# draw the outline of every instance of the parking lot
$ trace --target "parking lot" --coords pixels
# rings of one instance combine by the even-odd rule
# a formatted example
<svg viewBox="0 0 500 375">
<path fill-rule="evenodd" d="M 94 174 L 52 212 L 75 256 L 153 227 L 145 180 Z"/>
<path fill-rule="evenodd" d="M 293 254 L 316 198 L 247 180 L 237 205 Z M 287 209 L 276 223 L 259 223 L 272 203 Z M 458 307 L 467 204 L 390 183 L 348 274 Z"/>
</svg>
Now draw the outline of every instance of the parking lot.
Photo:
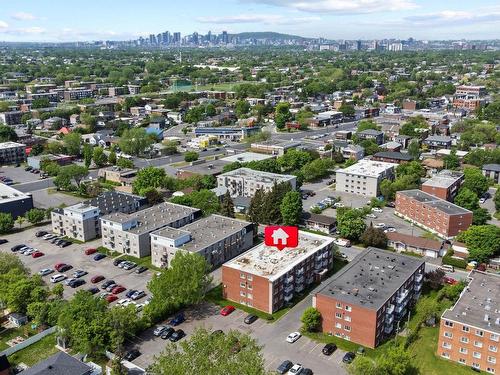
<svg viewBox="0 0 500 375">
<path fill-rule="evenodd" d="M 2 166 L 0 171 L 0 175 L 8 178 L 12 179 L 14 183 L 23 183 L 40 180 L 40 175 L 28 172 L 24 170 L 24 166 L 16 167 L 12 165 L 8 166 Z"/>
<path fill-rule="evenodd" d="M 9 235 L 2 236 L 10 242 L 0 245 L 0 251 L 11 252 L 11 247 L 15 245 L 22 244 L 35 248 L 44 253 L 44 257 L 34 258 L 20 254 L 18 255 L 24 264 L 30 269 L 33 274 L 44 268 L 53 268 L 56 263 L 64 263 L 72 265 L 72 269 L 63 273 L 70 277 L 77 270 L 83 270 L 89 273 L 81 278 L 87 282 L 84 285 L 74 288 L 64 285 L 64 297 L 69 298 L 78 290 L 83 289 L 87 289 L 93 286 L 99 287 L 105 280 L 96 284 L 92 284 L 90 280 L 94 275 L 101 275 L 105 276 L 106 280 L 111 279 L 128 289 L 144 290 L 147 294 L 146 285 L 152 275 L 151 271 L 147 271 L 141 274 L 136 274 L 134 269 L 128 271 L 117 267 L 113 265 L 113 259 L 108 257 L 96 262 L 91 255 L 85 255 L 84 250 L 88 248 L 101 246 L 100 239 L 89 242 L 85 244 L 73 244 L 65 248 L 61 248 L 41 238 L 35 237 L 35 233 L 40 230 L 50 231 L 50 226 L 40 227 Z M 50 276 L 57 273 L 57 271 L 50 275 L 44 276 L 44 280 L 50 285 Z M 119 299 L 125 298 L 125 292 L 118 294 Z M 144 302 L 144 298 L 137 302 Z"/>
</svg>

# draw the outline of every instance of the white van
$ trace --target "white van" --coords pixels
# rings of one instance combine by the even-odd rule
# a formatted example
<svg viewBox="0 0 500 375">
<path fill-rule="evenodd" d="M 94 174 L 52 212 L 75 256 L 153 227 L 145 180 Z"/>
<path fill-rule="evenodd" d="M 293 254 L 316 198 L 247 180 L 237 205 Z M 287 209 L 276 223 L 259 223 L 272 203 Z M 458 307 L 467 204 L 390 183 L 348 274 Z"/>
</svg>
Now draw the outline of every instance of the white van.
<svg viewBox="0 0 500 375">
<path fill-rule="evenodd" d="M 66 275 L 62 274 L 58 274 L 51 276 L 51 278 L 50 279 L 52 283 L 57 283 L 61 281 L 66 279 Z"/>
<path fill-rule="evenodd" d="M 439 265 L 439 269 L 440 269 L 446 272 L 454 272 L 454 267 L 450 265 L 444 264 L 440 266 Z"/>
</svg>

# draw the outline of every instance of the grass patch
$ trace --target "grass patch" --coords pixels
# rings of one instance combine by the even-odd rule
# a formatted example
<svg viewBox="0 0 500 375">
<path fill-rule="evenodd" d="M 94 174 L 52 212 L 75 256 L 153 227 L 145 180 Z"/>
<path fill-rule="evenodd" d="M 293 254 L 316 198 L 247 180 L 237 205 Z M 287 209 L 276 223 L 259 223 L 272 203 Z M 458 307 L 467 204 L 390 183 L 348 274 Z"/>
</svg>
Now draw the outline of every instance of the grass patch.
<svg viewBox="0 0 500 375">
<path fill-rule="evenodd" d="M 170 166 L 175 167 L 184 167 L 189 165 L 189 163 L 184 161 L 180 161 L 182 162 L 178 162 L 170 164 Z"/>
<path fill-rule="evenodd" d="M 303 335 L 308 337 L 314 340 L 325 344 L 332 343 L 336 344 L 339 349 L 346 351 L 356 352 L 361 345 L 343 339 L 335 336 L 317 332 L 312 333 L 310 332 L 303 332 Z M 365 355 L 373 357 L 375 350 L 367 348 L 365 348 Z"/>
<path fill-rule="evenodd" d="M 45 359 L 58 352 L 58 350 L 55 346 L 56 342 L 56 334 L 54 333 L 45 337 L 39 341 L 15 353 L 8 357 L 9 360 L 12 365 L 16 365 L 21 363 L 25 363 L 26 365 L 31 366 Z"/>
<path fill-rule="evenodd" d="M 26 325 L 22 327 L 4 329 L 0 334 L 0 352 L 10 347 L 6 342 L 18 336 L 25 338 L 35 335 L 38 331 L 31 329 L 30 325 Z"/>
<path fill-rule="evenodd" d="M 420 237 L 428 239 L 440 241 L 440 238 L 436 235 L 430 232 L 426 231 L 424 231 Z"/>
<path fill-rule="evenodd" d="M 497 219 L 498 220 L 500 220 L 500 211 L 496 212 L 493 214 L 493 217 Z"/>
<path fill-rule="evenodd" d="M 108 256 L 113 258 L 118 256 L 122 254 L 121 253 L 114 251 L 111 250 L 103 246 L 100 246 L 96 248 L 97 252 L 102 253 Z"/>
</svg>

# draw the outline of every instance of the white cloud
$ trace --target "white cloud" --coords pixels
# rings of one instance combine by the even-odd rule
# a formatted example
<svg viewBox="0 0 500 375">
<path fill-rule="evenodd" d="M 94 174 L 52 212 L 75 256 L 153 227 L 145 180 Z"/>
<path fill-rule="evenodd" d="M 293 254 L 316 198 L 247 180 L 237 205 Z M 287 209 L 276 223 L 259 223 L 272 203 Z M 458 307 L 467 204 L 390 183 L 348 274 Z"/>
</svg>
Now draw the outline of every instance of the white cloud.
<svg viewBox="0 0 500 375">
<path fill-rule="evenodd" d="M 30 13 L 24 12 L 18 12 L 14 14 L 13 13 L 12 18 L 21 21 L 29 21 L 36 20 L 37 18 L 36 16 Z"/>
<path fill-rule="evenodd" d="M 314 16 L 312 17 L 286 17 L 281 15 L 261 14 L 241 14 L 239 15 L 230 16 L 198 17 L 197 21 L 201 23 L 220 24 L 229 24 L 252 23 L 258 23 L 272 25 L 279 25 L 303 23 L 317 21 L 322 18 Z"/>
<path fill-rule="evenodd" d="M 370 13 L 384 11 L 396 11 L 416 9 L 419 6 L 411 0 L 290 0 L 251 0 L 255 3 L 259 3 L 289 8 L 300 11 L 307 12 L 330 13 L 351 14 Z"/>
<path fill-rule="evenodd" d="M 477 10 L 477 9 L 473 12 L 453 10 L 447 10 L 438 12 L 405 17 L 404 20 L 415 26 L 443 26 L 447 27 L 459 25 L 461 26 L 482 23 L 480 24 L 492 23 L 496 23 L 500 22 L 500 9 Z"/>
<path fill-rule="evenodd" d="M 17 28 L 3 28 L 5 29 L 0 28 L 0 33 L 14 35 L 28 35 L 41 34 L 45 34 L 46 32 L 47 31 L 43 28 L 34 26 L 33 27 Z"/>
<path fill-rule="evenodd" d="M 5 22 L 0 20 L 0 30 L 3 29 L 5 29 L 9 27 L 9 25 Z"/>
</svg>

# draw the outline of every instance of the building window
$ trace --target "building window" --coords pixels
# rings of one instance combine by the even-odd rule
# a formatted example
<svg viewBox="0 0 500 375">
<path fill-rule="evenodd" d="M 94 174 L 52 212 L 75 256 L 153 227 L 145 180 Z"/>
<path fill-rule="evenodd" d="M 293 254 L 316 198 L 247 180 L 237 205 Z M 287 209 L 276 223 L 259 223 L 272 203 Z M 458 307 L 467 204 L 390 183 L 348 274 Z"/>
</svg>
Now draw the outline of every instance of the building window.
<svg viewBox="0 0 500 375">
<path fill-rule="evenodd" d="M 349 316 L 345 316 L 344 319 L 345 320 L 349 322 L 351 321 L 351 317 Z"/>
<path fill-rule="evenodd" d="M 472 367 L 477 368 L 475 369 L 480 369 L 480 364 L 476 363 L 472 363 Z"/>
<path fill-rule="evenodd" d="M 248 281 L 252 281 L 253 279 L 254 278 L 250 275 L 248 275 L 247 278 Z"/>
<path fill-rule="evenodd" d="M 247 298 L 249 299 L 253 299 L 253 295 L 249 293 L 247 293 Z"/>
<path fill-rule="evenodd" d="M 460 341 L 463 343 L 468 343 L 469 341 L 470 340 L 466 337 L 461 337 Z"/>
<path fill-rule="evenodd" d="M 493 368 L 488 367 L 486 371 L 492 374 L 496 373 L 495 372 L 495 369 Z"/>
<path fill-rule="evenodd" d="M 339 302 L 336 303 L 336 308 L 342 309 L 340 308 L 342 308 L 342 304 Z"/>
<path fill-rule="evenodd" d="M 449 354 L 445 352 L 442 352 L 441 356 L 445 358 L 449 358 Z"/>
<path fill-rule="evenodd" d="M 242 288 L 246 288 L 246 286 L 245 282 L 240 282 L 240 287 Z"/>
<path fill-rule="evenodd" d="M 345 325 L 344 328 L 345 331 L 351 331 L 351 327 L 347 325 Z"/>
<path fill-rule="evenodd" d="M 491 334 L 490 337 L 491 340 L 494 341 L 498 342 L 500 338 L 500 336 L 496 334 Z"/>
<path fill-rule="evenodd" d="M 444 333 L 444 337 L 452 338 L 453 336 L 454 335 L 450 332 L 445 331 Z"/>
<path fill-rule="evenodd" d="M 484 333 L 482 330 L 476 330 L 475 333 L 477 336 L 483 337 Z"/>
<path fill-rule="evenodd" d="M 345 308 L 345 310 L 350 312 L 351 310 L 352 312 L 352 308 L 350 306 L 346 305 Z"/>
<path fill-rule="evenodd" d="M 488 356 L 487 360 L 489 363 L 496 364 L 496 358 L 491 356 Z"/>
<path fill-rule="evenodd" d="M 336 323 L 335 326 L 336 328 L 341 329 L 342 328 L 342 324 L 340 323 Z"/>
<path fill-rule="evenodd" d="M 479 347 L 477 348 L 481 348 L 483 347 L 483 343 L 478 341 L 474 341 L 474 346 Z"/>
<path fill-rule="evenodd" d="M 337 313 L 339 312 L 335 313 L 336 318 L 342 319 L 342 313 Z"/>
<path fill-rule="evenodd" d="M 240 291 L 240 296 L 245 297 L 246 295 L 246 293 L 242 291 Z"/>
<path fill-rule="evenodd" d="M 452 347 L 452 345 L 451 344 L 447 342 L 443 342 L 442 345 L 443 348 L 447 349 L 451 349 Z"/>
<path fill-rule="evenodd" d="M 459 353 L 465 354 L 469 353 L 468 352 L 467 348 L 465 348 L 461 347 L 459 351 L 461 352 Z"/>
<path fill-rule="evenodd" d="M 245 279 L 246 277 L 244 273 L 240 273 L 240 277 L 241 279 Z"/>
<path fill-rule="evenodd" d="M 463 358 L 459 358 L 459 363 L 464 364 L 466 364 L 466 360 Z"/>
<path fill-rule="evenodd" d="M 497 346 L 491 345 L 489 345 L 489 351 L 496 352 L 497 352 Z"/>
<path fill-rule="evenodd" d="M 479 359 L 481 358 L 481 353 L 477 352 L 473 352 L 473 357 Z"/>
<path fill-rule="evenodd" d="M 247 289 L 252 290 L 252 286 L 253 285 L 249 284 L 247 285 Z"/>
<path fill-rule="evenodd" d="M 470 330 L 468 326 L 462 326 L 462 331 L 465 332 L 469 332 Z"/>
<path fill-rule="evenodd" d="M 445 320 L 444 325 L 449 327 L 453 327 L 453 322 L 447 321 L 446 322 Z"/>
</svg>

